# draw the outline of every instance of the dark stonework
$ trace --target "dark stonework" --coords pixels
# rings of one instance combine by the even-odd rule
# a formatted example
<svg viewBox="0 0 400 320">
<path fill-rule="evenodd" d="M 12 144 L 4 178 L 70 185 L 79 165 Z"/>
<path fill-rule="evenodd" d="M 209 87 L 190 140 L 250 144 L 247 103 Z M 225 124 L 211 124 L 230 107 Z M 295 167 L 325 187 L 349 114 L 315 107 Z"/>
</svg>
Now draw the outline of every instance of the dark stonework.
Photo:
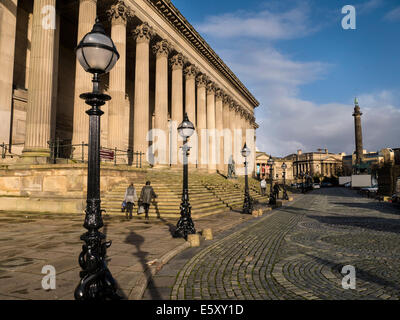
<svg viewBox="0 0 400 320">
<path fill-rule="evenodd" d="M 363 148 L 362 133 L 361 118 L 362 114 L 359 107 L 357 99 L 355 99 L 355 106 L 353 115 L 355 122 L 355 133 L 356 153 L 356 164 L 360 164 L 362 160 L 363 154 Z"/>
</svg>

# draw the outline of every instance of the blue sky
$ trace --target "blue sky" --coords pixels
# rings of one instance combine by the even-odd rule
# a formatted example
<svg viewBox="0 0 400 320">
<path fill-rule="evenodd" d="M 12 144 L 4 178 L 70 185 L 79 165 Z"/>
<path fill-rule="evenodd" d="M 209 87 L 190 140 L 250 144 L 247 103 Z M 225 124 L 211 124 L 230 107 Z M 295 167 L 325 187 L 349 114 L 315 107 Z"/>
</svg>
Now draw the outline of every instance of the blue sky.
<svg viewBox="0 0 400 320">
<path fill-rule="evenodd" d="M 280 157 L 302 148 L 305 152 L 327 147 L 330 151 L 351 153 L 354 148 L 354 134 L 352 114 L 354 96 L 358 96 L 363 115 L 364 148 L 374 151 L 387 147 L 400 147 L 400 0 L 299 0 L 273 1 L 205 0 L 173 0 L 174 4 L 244 83 L 260 102 L 260 107 L 256 109 L 256 118 L 261 127 L 257 131 L 257 148 Z M 341 23 L 344 16 L 341 12 L 344 5 L 353 5 L 356 9 L 356 30 L 343 30 Z"/>
</svg>

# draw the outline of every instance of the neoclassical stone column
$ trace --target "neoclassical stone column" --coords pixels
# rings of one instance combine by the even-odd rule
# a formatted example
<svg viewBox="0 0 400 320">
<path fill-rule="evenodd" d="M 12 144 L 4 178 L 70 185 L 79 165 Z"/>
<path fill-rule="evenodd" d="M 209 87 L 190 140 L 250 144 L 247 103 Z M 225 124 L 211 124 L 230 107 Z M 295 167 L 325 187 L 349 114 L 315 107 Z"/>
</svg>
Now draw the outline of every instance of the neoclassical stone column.
<svg viewBox="0 0 400 320">
<path fill-rule="evenodd" d="M 205 74 L 201 74 L 196 77 L 197 89 L 197 126 L 196 130 L 198 135 L 198 168 L 201 170 L 207 169 L 208 157 L 208 149 L 206 129 L 207 129 L 207 119 L 206 96 L 206 87 L 208 80 L 207 76 Z"/>
<path fill-rule="evenodd" d="M 147 22 L 145 22 L 135 28 L 134 32 L 134 36 L 136 40 L 135 88 L 134 109 L 134 152 L 142 152 L 146 153 L 148 148 L 148 143 L 146 140 L 146 136 L 149 130 L 149 46 L 150 40 L 154 34 L 152 29 Z"/>
<path fill-rule="evenodd" d="M 7 6 L 1 0 L 0 5 L 0 71 L 0 117 L 1 121 L 0 132 L 0 143 L 4 143 L 8 144 L 10 140 L 11 108 L 12 103 L 13 83 L 14 61 L 15 44 L 18 0 L 10 0 Z"/>
<path fill-rule="evenodd" d="M 256 174 L 256 153 L 256 145 L 257 139 L 256 134 L 257 124 L 256 124 L 254 116 L 251 116 L 250 119 L 250 128 L 254 130 L 253 141 L 252 151 L 253 157 L 253 163 L 254 167 L 253 171 L 254 177 Z"/>
<path fill-rule="evenodd" d="M 223 103 L 224 93 L 221 89 L 217 89 L 216 92 L 215 118 L 216 128 L 217 132 L 216 137 L 217 164 L 217 168 L 220 173 L 223 173 L 224 169 L 224 152 L 223 129 Z"/>
<path fill-rule="evenodd" d="M 82 99 L 79 98 L 80 94 L 92 91 L 92 76 L 83 69 L 77 59 L 76 61 L 75 82 L 74 107 L 73 132 L 72 141 L 72 145 L 79 145 L 82 143 L 88 143 L 89 129 L 89 120 L 88 115 L 84 112 L 89 109 L 89 108 Z M 85 35 L 92 30 L 97 14 L 97 0 L 79 0 L 79 9 L 78 28 L 77 45 Z M 75 147 L 74 155 L 73 156 L 80 159 L 82 154 L 82 151 L 80 147 Z M 87 159 L 88 149 L 85 147 L 84 154 L 85 159 Z"/>
<path fill-rule="evenodd" d="M 207 92 L 207 130 L 208 136 L 207 134 L 208 148 L 208 173 L 216 173 L 216 146 L 215 123 L 216 125 L 215 118 L 215 98 L 216 88 L 214 83 L 211 81 L 209 81 L 206 88 Z"/>
<path fill-rule="evenodd" d="M 199 72 L 197 67 L 195 65 L 191 64 L 184 69 L 185 79 L 185 111 L 188 115 L 190 121 L 196 126 L 197 126 L 196 115 L 196 94 L 195 90 L 196 90 L 195 82 L 196 76 Z"/>
<path fill-rule="evenodd" d="M 181 164 L 178 162 L 180 149 L 178 148 L 182 145 L 182 141 L 178 143 L 177 128 L 183 119 L 183 66 L 185 62 L 185 58 L 182 53 L 176 53 L 170 60 L 170 64 L 172 69 L 172 73 L 171 104 L 171 126 L 171 157 L 170 162 L 175 165 Z"/>
<path fill-rule="evenodd" d="M 33 21 L 29 83 L 27 111 L 25 141 L 25 145 L 22 156 L 24 161 L 36 163 L 45 163 L 50 155 L 48 143 L 51 133 L 51 118 L 53 87 L 54 61 L 55 31 L 53 28 L 43 28 L 42 21 L 43 19 L 41 11 L 44 6 L 53 6 L 55 9 L 56 0 L 38 0 L 34 2 L 33 13 Z"/>
<path fill-rule="evenodd" d="M 223 102 L 223 133 L 224 131 L 223 138 L 223 150 L 224 152 L 222 161 L 223 161 L 224 167 L 224 171 L 227 175 L 228 169 L 228 165 L 229 157 L 231 156 L 232 152 L 231 150 L 232 146 L 232 137 L 230 127 L 230 98 L 228 95 L 224 95 Z"/>
<path fill-rule="evenodd" d="M 196 85 L 195 80 L 197 75 L 199 71 L 195 65 L 191 64 L 184 69 L 185 81 L 185 111 L 188 115 L 189 120 L 194 124 L 195 128 L 197 128 L 196 111 Z M 198 162 L 198 158 L 197 137 L 193 136 L 189 140 L 188 144 L 191 148 L 189 155 L 189 168 L 195 168 Z"/>
<path fill-rule="evenodd" d="M 165 142 L 158 141 L 158 149 L 156 155 L 158 161 L 157 166 L 165 166 L 169 165 L 169 142 L 168 117 L 168 56 L 171 50 L 171 46 L 167 40 L 162 40 L 153 45 L 153 50 L 156 56 L 156 68 L 155 101 L 155 129 L 162 131 L 164 134 Z M 159 135 L 158 139 L 160 139 Z"/>
<path fill-rule="evenodd" d="M 230 158 L 228 159 L 232 159 L 231 158 L 236 162 L 235 153 L 234 155 L 235 149 L 235 145 L 234 147 L 235 142 L 235 138 L 236 120 L 236 109 L 235 107 L 236 105 L 233 99 L 231 99 L 229 103 L 229 127 L 231 134 L 231 152 L 229 156 Z"/>
<path fill-rule="evenodd" d="M 126 100 L 126 61 L 127 35 L 126 28 L 128 20 L 134 13 L 125 5 L 124 1 L 119 1 L 111 7 L 107 12 L 107 13 L 111 22 L 111 37 L 120 55 L 119 61 L 111 71 L 109 75 L 109 93 L 112 98 L 109 104 L 108 121 L 108 135 L 107 139 L 109 148 L 116 148 L 119 150 L 125 150 L 125 128 L 130 124 L 125 117 L 127 105 Z M 120 162 L 126 162 L 121 158 L 116 158 Z"/>
<path fill-rule="evenodd" d="M 236 104 L 235 109 L 235 119 L 234 146 L 234 159 L 236 163 L 236 167 L 242 169 L 243 167 L 243 158 L 241 155 L 241 151 L 243 147 L 244 144 L 242 132 L 241 113 L 242 107 L 241 109 L 240 105 Z M 239 171 L 239 173 L 243 174 L 242 170 Z"/>
<path fill-rule="evenodd" d="M 255 165 L 256 160 L 255 147 L 255 130 L 251 122 L 252 114 L 251 116 L 250 112 L 246 112 L 245 120 L 246 138 L 246 142 L 248 147 L 251 151 L 248 161 L 249 171 L 249 175 L 253 176 L 254 175 L 256 166 Z"/>
</svg>

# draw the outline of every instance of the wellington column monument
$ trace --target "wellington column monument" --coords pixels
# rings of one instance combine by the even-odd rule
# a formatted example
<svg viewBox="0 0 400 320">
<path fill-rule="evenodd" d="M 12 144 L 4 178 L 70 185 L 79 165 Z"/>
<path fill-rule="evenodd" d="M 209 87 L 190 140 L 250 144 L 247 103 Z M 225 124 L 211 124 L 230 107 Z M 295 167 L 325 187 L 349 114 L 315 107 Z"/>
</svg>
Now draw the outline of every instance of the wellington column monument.
<svg viewBox="0 0 400 320">
<path fill-rule="evenodd" d="M 362 159 L 363 155 L 363 151 L 362 132 L 361 119 L 362 113 L 361 113 L 357 98 L 355 98 L 355 106 L 353 115 L 355 123 L 355 134 L 356 154 L 356 165 L 360 166 Z"/>
</svg>

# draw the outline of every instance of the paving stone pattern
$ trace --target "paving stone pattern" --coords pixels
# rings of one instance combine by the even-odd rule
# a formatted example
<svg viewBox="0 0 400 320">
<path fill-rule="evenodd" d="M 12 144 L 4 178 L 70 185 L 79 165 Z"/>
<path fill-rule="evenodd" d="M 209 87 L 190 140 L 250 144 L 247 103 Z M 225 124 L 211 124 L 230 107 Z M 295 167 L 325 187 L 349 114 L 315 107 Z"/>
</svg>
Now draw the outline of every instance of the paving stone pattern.
<svg viewBox="0 0 400 320">
<path fill-rule="evenodd" d="M 219 238 L 197 250 L 192 249 L 170 261 L 154 279 L 144 295 L 144 299 L 151 299 L 157 292 L 159 298 L 168 299 L 292 299 L 400 299 L 400 247 L 400 209 L 388 203 L 380 203 L 370 199 L 360 197 L 355 191 L 342 188 L 329 188 L 314 191 L 297 200 L 292 205 L 275 210 L 271 215 L 247 223 L 236 231 Z M 345 265 L 353 265 L 356 270 L 356 290 L 342 288 L 342 280 L 345 275 L 340 272 Z"/>
<path fill-rule="evenodd" d="M 73 299 L 73 293 L 79 281 L 79 271 L 78 258 L 83 243 L 79 236 L 87 230 L 82 227 L 84 215 L 61 215 L 0 212 L 0 300 L 11 299 L 31 299 L 48 300 L 59 299 L 66 300 Z M 149 266 L 157 264 L 160 258 L 183 244 L 185 239 L 173 239 L 171 233 L 174 229 L 178 219 L 164 218 L 156 219 L 151 218 L 148 222 L 136 217 L 132 220 L 127 220 L 123 217 L 110 217 L 105 219 L 105 226 L 102 230 L 112 242 L 112 246 L 107 251 L 109 269 L 118 283 L 120 295 L 126 299 L 134 299 L 142 282 L 143 275 L 149 273 Z M 243 215 L 237 212 L 225 212 L 218 215 L 195 219 L 196 230 L 200 231 L 204 228 L 212 228 L 216 234 L 252 218 L 248 215 Z M 45 275 L 41 273 L 44 265 L 53 265 L 56 270 L 56 290 L 43 290 L 42 285 L 42 280 Z"/>
</svg>

